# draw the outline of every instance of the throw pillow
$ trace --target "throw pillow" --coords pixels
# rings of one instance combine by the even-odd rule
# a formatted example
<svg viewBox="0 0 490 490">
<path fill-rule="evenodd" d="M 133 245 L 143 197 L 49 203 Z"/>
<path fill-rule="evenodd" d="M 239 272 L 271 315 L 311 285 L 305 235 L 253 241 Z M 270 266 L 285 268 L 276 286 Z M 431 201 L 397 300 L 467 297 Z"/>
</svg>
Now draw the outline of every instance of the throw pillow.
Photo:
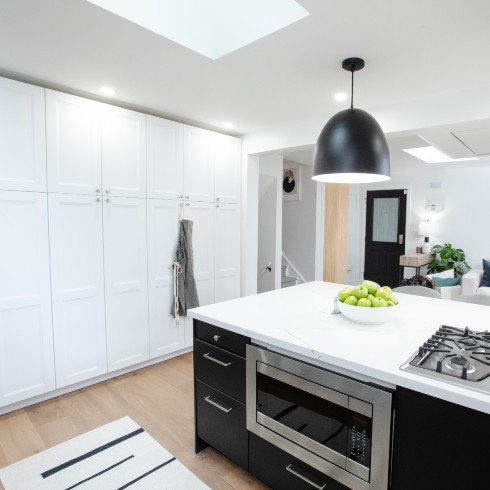
<svg viewBox="0 0 490 490">
<path fill-rule="evenodd" d="M 427 277 L 431 279 L 438 277 L 441 278 L 454 278 L 455 276 L 455 274 L 454 269 L 450 269 L 442 272 L 431 274 L 427 274 L 426 278 Z"/>
<path fill-rule="evenodd" d="M 490 287 L 490 260 L 482 259 L 483 265 L 483 274 L 482 279 L 481 286 L 488 287 Z"/>
<path fill-rule="evenodd" d="M 446 287 L 455 286 L 460 284 L 460 279 L 458 278 L 447 278 L 433 277 L 432 280 L 434 284 L 435 287 Z"/>
</svg>

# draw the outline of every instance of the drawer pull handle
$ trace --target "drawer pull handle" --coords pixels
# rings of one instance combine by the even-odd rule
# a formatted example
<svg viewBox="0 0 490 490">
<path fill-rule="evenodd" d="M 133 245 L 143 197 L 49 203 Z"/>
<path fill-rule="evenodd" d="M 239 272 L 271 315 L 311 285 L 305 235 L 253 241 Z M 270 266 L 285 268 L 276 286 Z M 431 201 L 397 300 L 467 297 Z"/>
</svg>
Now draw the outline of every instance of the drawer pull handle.
<svg viewBox="0 0 490 490">
<path fill-rule="evenodd" d="M 213 336 L 213 340 L 216 342 L 218 342 L 221 337 L 221 335 L 216 334 Z"/>
<path fill-rule="evenodd" d="M 204 398 L 205 401 L 221 410 L 222 411 L 226 413 L 229 413 L 232 409 L 232 407 L 226 408 L 221 405 L 218 403 L 212 400 L 211 399 L 211 395 L 208 396 Z"/>
<path fill-rule="evenodd" d="M 224 367 L 227 367 L 233 363 L 230 362 L 226 363 L 215 358 L 210 355 L 210 353 L 205 353 L 207 354 L 203 354 L 203 357 L 220 365 Z"/>
<path fill-rule="evenodd" d="M 293 464 L 291 464 L 286 467 L 286 470 L 302 480 L 318 490 L 324 490 L 326 486 L 326 482 L 322 485 L 317 483 L 313 481 L 309 478 L 301 474 L 297 469 L 293 469 Z"/>
</svg>

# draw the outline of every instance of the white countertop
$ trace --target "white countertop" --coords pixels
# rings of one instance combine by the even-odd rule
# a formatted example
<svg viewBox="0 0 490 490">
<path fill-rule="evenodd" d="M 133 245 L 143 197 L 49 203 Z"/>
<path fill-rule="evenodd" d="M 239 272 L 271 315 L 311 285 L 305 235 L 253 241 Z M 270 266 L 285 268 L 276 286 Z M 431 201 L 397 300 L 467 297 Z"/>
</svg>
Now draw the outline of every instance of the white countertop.
<svg viewBox="0 0 490 490">
<path fill-rule="evenodd" d="M 192 309 L 187 312 L 189 316 L 249 337 L 253 340 L 316 360 L 331 366 L 340 368 L 345 373 L 360 374 L 390 385 L 398 385 L 490 414 L 490 395 L 470 389 L 404 371 L 400 368 L 435 331 L 442 324 L 479 331 L 490 329 L 490 307 L 397 293 L 399 313 L 396 318 L 383 325 L 364 325 L 352 322 L 340 314 L 331 314 L 334 296 L 344 285 L 315 281 L 300 285 Z"/>
</svg>

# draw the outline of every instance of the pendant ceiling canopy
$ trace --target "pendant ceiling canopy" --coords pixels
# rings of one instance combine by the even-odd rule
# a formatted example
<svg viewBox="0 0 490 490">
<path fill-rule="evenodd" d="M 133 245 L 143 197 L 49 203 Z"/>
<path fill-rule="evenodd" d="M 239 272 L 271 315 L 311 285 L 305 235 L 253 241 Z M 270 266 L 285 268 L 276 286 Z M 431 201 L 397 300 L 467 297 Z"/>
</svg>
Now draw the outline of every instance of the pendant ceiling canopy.
<svg viewBox="0 0 490 490">
<path fill-rule="evenodd" d="M 353 88 L 354 72 L 364 68 L 364 61 L 359 58 L 348 58 L 342 63 L 342 67 L 352 73 L 351 97 L 351 108 L 347 109 L 336 114 L 327 122 L 319 136 L 314 152 L 313 163 L 313 179 L 317 181 L 339 183 L 363 183 L 384 181 L 390 179 L 390 162 L 388 145 L 384 134 L 378 122 L 368 113 L 360 109 L 353 108 Z"/>
</svg>

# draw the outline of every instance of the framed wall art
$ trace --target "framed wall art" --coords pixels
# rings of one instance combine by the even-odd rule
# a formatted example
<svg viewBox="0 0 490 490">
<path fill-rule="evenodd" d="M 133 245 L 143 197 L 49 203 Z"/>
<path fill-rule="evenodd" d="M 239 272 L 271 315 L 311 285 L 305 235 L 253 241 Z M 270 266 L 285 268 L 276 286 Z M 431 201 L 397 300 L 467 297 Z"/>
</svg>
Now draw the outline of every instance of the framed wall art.
<svg viewBox="0 0 490 490">
<path fill-rule="evenodd" d="M 285 201 L 300 200 L 300 165 L 297 163 L 288 161 L 284 161 L 283 166 L 283 179 L 282 183 L 283 195 L 283 200 Z"/>
</svg>

